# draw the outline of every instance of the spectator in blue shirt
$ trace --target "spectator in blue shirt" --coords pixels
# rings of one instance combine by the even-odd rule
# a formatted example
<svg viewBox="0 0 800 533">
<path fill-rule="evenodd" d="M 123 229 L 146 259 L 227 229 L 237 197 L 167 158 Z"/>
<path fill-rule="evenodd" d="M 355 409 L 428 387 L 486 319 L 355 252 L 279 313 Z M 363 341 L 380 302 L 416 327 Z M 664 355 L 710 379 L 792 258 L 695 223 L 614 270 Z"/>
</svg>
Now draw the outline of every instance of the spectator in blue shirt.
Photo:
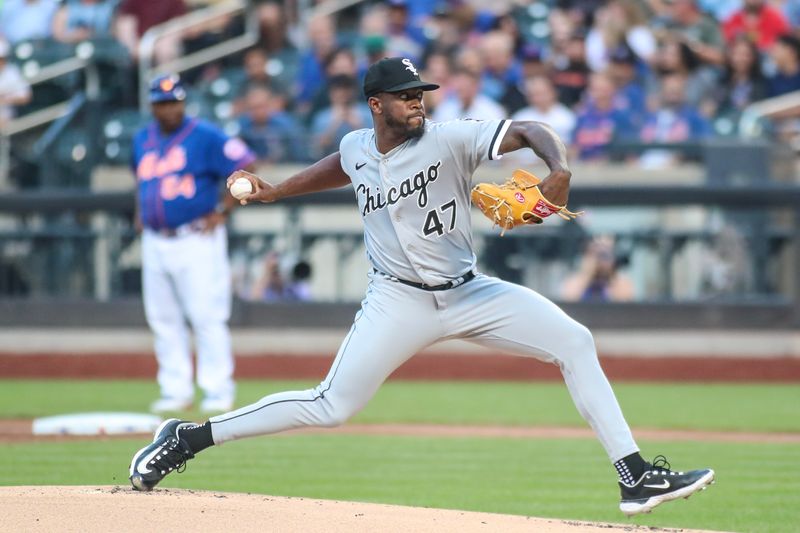
<svg viewBox="0 0 800 533">
<path fill-rule="evenodd" d="M 768 96 L 772 97 L 795 91 L 800 90 L 800 39 L 790 35 L 783 35 L 778 38 L 770 50 L 770 54 L 775 65 L 776 73 L 768 77 Z"/>
<path fill-rule="evenodd" d="M 522 70 L 520 62 L 514 55 L 514 45 L 513 38 L 508 34 L 502 31 L 496 30 L 486 34 L 481 38 L 480 47 L 484 63 L 484 68 L 481 78 L 481 93 L 499 102 L 511 88 L 522 82 Z"/>
<path fill-rule="evenodd" d="M 646 96 L 643 84 L 639 76 L 639 65 L 638 60 L 631 49 L 625 44 L 620 44 L 610 55 L 609 73 L 614 80 L 618 88 L 615 100 L 615 105 L 619 110 L 629 113 L 630 122 L 636 126 L 641 126 L 646 110 Z"/>
<path fill-rule="evenodd" d="M 69 0 L 64 2 L 55 14 L 52 23 L 52 33 L 54 38 L 61 42 L 71 44 L 91 39 L 111 36 L 112 32 L 117 2 L 113 0 Z"/>
<path fill-rule="evenodd" d="M 418 60 L 421 56 L 424 47 L 427 43 L 427 39 L 421 27 L 413 19 L 409 10 L 409 4 L 407 0 L 388 0 L 387 35 L 390 43 L 388 48 L 401 52 L 405 49 L 405 56 L 411 55 L 410 59 L 414 60 Z"/>
<path fill-rule="evenodd" d="M 723 22 L 726 20 L 744 5 L 742 0 L 698 0 L 698 5 L 702 11 L 708 14 L 718 21 Z"/>
<path fill-rule="evenodd" d="M 615 105 L 618 92 L 612 78 L 607 73 L 595 73 L 590 76 L 587 92 L 588 99 L 577 115 L 576 124 L 573 135 L 573 142 L 571 148 L 575 157 L 582 160 L 605 160 L 609 158 L 608 147 L 614 140 L 626 137 L 631 134 L 632 127 L 626 112 L 620 111 Z"/>
<path fill-rule="evenodd" d="M 268 163 L 301 162 L 309 159 L 305 150 L 306 138 L 303 128 L 293 116 L 286 111 L 286 97 L 275 89 L 265 85 L 255 85 L 248 88 L 245 97 L 245 113 L 239 118 L 240 136 L 255 153 L 259 161 Z"/>
<path fill-rule="evenodd" d="M 358 64 L 354 53 L 349 47 L 341 46 L 336 48 L 324 58 L 323 65 L 323 76 L 319 84 L 315 89 L 315 93 L 310 102 L 310 105 L 302 117 L 306 126 L 310 125 L 314 115 L 330 104 L 330 96 L 328 92 L 328 85 L 333 78 L 337 76 L 347 76 L 356 79 L 360 79 Z"/>
<path fill-rule="evenodd" d="M 319 87 L 323 85 L 325 80 L 324 65 L 325 58 L 333 52 L 337 45 L 337 37 L 334 19 L 329 16 L 319 16 L 309 20 L 306 32 L 311 41 L 309 46 L 301 51 L 298 64 L 295 95 L 296 111 L 302 115 L 306 114 Z"/>
<path fill-rule="evenodd" d="M 646 143 L 661 143 L 665 144 L 684 143 L 702 140 L 709 136 L 712 130 L 710 124 L 706 118 L 700 114 L 697 108 L 687 104 L 686 99 L 686 78 L 679 74 L 668 74 L 662 80 L 658 106 L 655 110 L 648 115 L 640 133 L 640 140 Z M 684 159 L 678 150 L 662 150 L 656 149 L 644 152 L 640 158 L 640 163 L 647 168 L 665 167 L 678 163 Z"/>
<path fill-rule="evenodd" d="M 323 109 L 314 115 L 311 126 L 312 150 L 312 155 L 316 160 L 337 151 L 342 138 L 348 133 L 355 130 L 369 127 L 371 123 L 371 114 L 368 108 L 358 96 L 358 88 L 355 78 L 345 75 L 337 75 L 330 79 L 327 86 L 330 99 L 330 106 Z"/>
<path fill-rule="evenodd" d="M 52 36 L 52 19 L 58 8 L 58 0 L 5 0 L 2 4 L 2 9 L 0 13 L 0 32 L 11 45 L 28 40 L 46 39 Z"/>
<path fill-rule="evenodd" d="M 782 7 L 782 13 L 789 23 L 793 28 L 797 28 L 800 24 L 800 0 L 784 0 Z"/>
</svg>

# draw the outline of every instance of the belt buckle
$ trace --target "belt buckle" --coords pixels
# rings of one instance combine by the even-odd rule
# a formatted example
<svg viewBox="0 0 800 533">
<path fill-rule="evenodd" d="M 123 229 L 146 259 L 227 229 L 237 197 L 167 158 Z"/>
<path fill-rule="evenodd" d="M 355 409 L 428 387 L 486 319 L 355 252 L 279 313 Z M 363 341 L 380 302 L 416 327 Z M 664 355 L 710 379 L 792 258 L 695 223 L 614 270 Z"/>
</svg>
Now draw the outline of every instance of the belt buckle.
<svg viewBox="0 0 800 533">
<path fill-rule="evenodd" d="M 475 276 L 474 271 L 470 270 L 461 276 L 449 282 L 450 285 L 449 288 L 454 288 L 463 284 L 467 281 L 471 279 Z"/>
</svg>

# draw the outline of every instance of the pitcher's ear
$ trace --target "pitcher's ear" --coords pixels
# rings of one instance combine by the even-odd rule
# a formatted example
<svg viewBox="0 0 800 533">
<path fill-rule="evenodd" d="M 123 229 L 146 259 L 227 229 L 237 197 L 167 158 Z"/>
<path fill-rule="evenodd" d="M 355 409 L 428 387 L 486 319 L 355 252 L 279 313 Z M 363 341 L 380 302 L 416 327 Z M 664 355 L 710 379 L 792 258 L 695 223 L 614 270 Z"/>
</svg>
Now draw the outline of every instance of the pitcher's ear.
<svg viewBox="0 0 800 533">
<path fill-rule="evenodd" d="M 382 113 L 382 102 L 378 96 L 373 96 L 368 98 L 367 102 L 370 109 L 374 112 L 378 114 Z"/>
</svg>

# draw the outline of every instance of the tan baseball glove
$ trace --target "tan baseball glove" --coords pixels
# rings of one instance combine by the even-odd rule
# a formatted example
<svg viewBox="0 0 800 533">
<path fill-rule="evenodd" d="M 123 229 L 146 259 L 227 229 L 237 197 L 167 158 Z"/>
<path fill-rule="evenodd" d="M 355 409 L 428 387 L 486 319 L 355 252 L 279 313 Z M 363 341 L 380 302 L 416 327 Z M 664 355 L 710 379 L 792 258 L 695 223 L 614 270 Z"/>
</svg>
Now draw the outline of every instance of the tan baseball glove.
<svg viewBox="0 0 800 533">
<path fill-rule="evenodd" d="M 496 225 L 502 227 L 501 236 L 508 230 L 523 224 L 540 224 L 548 216 L 555 214 L 566 220 L 572 220 L 584 212 L 571 212 L 565 206 L 559 206 L 547 200 L 542 193 L 538 185 L 541 181 L 538 177 L 522 169 L 517 169 L 513 173 L 511 178 L 501 185 L 489 183 L 479 183 L 472 189 L 471 196 L 472 202 Z"/>
</svg>

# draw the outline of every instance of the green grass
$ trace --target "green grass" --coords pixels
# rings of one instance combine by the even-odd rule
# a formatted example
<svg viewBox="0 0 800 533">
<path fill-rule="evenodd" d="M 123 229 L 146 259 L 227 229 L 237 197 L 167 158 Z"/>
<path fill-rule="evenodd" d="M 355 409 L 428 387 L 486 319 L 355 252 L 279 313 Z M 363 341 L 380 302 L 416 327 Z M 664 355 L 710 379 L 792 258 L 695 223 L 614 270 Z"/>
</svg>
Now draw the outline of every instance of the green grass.
<svg viewBox="0 0 800 533">
<path fill-rule="evenodd" d="M 690 500 L 670 503 L 651 515 L 626 520 L 617 510 L 618 498 L 613 472 L 599 447 L 593 440 L 556 440 L 384 437 L 386 436 L 322 435 L 290 435 L 237 441 L 205 451 L 181 474 L 168 477 L 162 486 L 375 502 L 670 527 L 684 527 L 751 532 L 788 531 L 787 525 L 800 523 L 796 496 L 800 491 L 795 465 L 800 464 L 800 450 L 797 446 L 779 445 L 644 442 L 645 446 L 667 454 L 675 464 L 689 466 L 712 465 L 718 470 L 718 483 Z M 143 441 L 129 439 L 4 445 L 0 460 L 0 484 L 126 484 L 128 460 Z"/>
<path fill-rule="evenodd" d="M 574 407 L 563 383 L 475 382 L 413 382 L 391 381 L 383 386 L 370 404 L 353 421 L 365 423 L 409 422 L 415 423 L 586 426 Z M 800 432 L 800 387 L 793 384 L 714 384 L 631 383 L 614 383 L 614 388 L 631 427 L 685 429 Z M 27 418 L 61 413 L 95 411 L 146 411 L 149 404 L 158 394 L 155 384 L 148 381 L 68 381 L 0 380 L 0 418 Z M 312 382 L 265 381 L 240 381 L 237 406 L 252 403 L 268 393 L 312 387 Z M 185 413 L 191 417 L 198 417 L 197 413 Z"/>
<path fill-rule="evenodd" d="M 648 457 L 663 452 L 678 469 L 711 466 L 717 470 L 718 484 L 691 499 L 666 505 L 653 514 L 628 521 L 617 510 L 618 496 L 613 472 L 598 441 L 586 439 L 429 438 L 331 434 L 289 435 L 241 440 L 207 450 L 182 474 L 169 476 L 163 486 L 389 503 L 669 527 L 699 528 L 749 532 L 791 531 L 800 521 L 798 506 L 800 450 L 799 445 L 692 442 L 639 442 Z M 355 421 L 366 423 L 410 422 L 423 423 L 515 425 L 586 425 L 576 413 L 563 383 L 388 382 Z M 618 384 L 614 386 L 631 426 L 800 432 L 800 389 L 795 385 Z M 82 441 L 0 444 L 0 485 L 36 484 L 127 484 L 127 466 L 133 452 L 144 444 L 143 439 L 99 439 Z M 0 380 L 0 418 L 29 417 L 80 411 L 145 411 L 158 389 L 149 381 L 40 381 Z M 253 402 L 268 393 L 311 386 L 311 382 L 241 381 L 238 405 Z"/>
</svg>

